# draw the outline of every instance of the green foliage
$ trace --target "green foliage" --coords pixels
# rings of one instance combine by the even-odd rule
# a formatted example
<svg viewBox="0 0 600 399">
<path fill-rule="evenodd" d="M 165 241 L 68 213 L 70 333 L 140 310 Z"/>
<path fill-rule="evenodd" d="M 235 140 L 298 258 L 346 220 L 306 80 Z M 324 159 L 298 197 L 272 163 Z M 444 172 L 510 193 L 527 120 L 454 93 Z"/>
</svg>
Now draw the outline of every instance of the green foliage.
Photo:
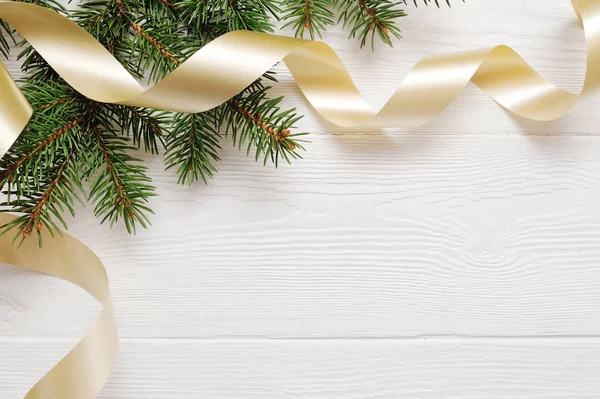
<svg viewBox="0 0 600 399">
<path fill-rule="evenodd" d="M 340 21 L 342 21 L 344 27 L 350 27 L 350 37 L 359 39 L 361 47 L 365 45 L 370 35 L 371 38 L 371 45 L 374 50 L 376 34 L 385 43 L 391 46 L 392 42 L 391 36 L 401 38 L 400 29 L 395 25 L 395 20 L 406 15 L 404 11 L 398 8 L 396 3 L 390 1 L 372 0 L 337 0 L 341 10 Z"/>
<path fill-rule="evenodd" d="M 219 160 L 218 152 L 220 148 L 219 141 L 219 121 L 214 110 L 199 114 L 185 114 L 179 113 L 174 116 L 173 130 L 167 139 L 166 154 L 165 161 L 168 169 L 176 168 L 179 176 L 178 182 L 184 184 L 190 184 L 201 179 L 206 183 L 208 177 L 212 177 L 216 170 L 213 162 Z"/>
<path fill-rule="evenodd" d="M 12 40 L 12 44 L 16 44 L 12 36 L 12 32 L 8 24 L 0 19 L 0 52 L 4 57 L 8 57 L 11 45 Z"/>
<path fill-rule="evenodd" d="M 144 142 L 148 151 L 158 150 L 157 128 L 162 122 L 160 113 L 123 106 L 97 103 L 81 96 L 60 80 L 45 80 L 25 81 L 23 91 L 36 111 L 26 129 L 0 163 L 0 186 L 4 187 L 8 200 L 1 204 L 7 210 L 20 213 L 17 226 L 20 235 L 25 236 L 45 228 L 53 234 L 60 232 L 67 225 L 60 213 L 67 211 L 74 215 L 74 202 L 81 199 L 82 193 L 90 203 L 96 204 L 95 215 L 103 221 L 108 220 L 113 224 L 122 219 L 130 232 L 134 232 L 137 223 L 145 227 L 148 223 L 146 213 L 152 213 L 147 204 L 148 198 L 154 195 L 154 189 L 149 183 L 145 167 L 130 154 L 137 148 L 130 145 L 127 137 L 119 136 L 114 127 L 115 120 L 121 121 L 126 132 L 132 132 L 134 144 Z M 89 195 L 84 195 L 83 182 L 89 182 Z M 3 232 L 14 227 L 14 222 L 3 227 Z"/>
<path fill-rule="evenodd" d="M 159 154 L 161 148 L 165 147 L 165 136 L 168 136 L 164 129 L 171 121 L 172 116 L 168 112 L 151 110 L 144 108 L 120 105 L 106 105 L 108 114 L 112 119 L 115 126 L 120 126 L 122 131 L 127 137 L 131 137 L 135 146 L 139 149 L 143 146 L 145 151 L 154 154 Z"/>
<path fill-rule="evenodd" d="M 332 9 L 332 0 L 285 0 L 286 12 L 282 18 L 288 21 L 283 27 L 293 26 L 296 37 L 304 37 L 304 34 L 307 30 L 312 41 L 318 36 L 320 39 L 322 36 L 321 32 L 329 25 L 334 25 L 334 13 Z"/>
<path fill-rule="evenodd" d="M 24 133 L 0 163 L 0 186 L 7 197 L 0 210 L 18 212 L 21 216 L 14 222 L 0 228 L 0 234 L 15 228 L 21 238 L 46 228 L 54 235 L 67 227 L 63 212 L 74 213 L 76 201 L 93 203 L 95 217 L 112 224 L 122 221 L 132 234 L 138 226 L 147 227 L 152 211 L 147 201 L 156 193 L 146 169 L 134 153 L 139 149 L 152 153 L 165 152 L 166 167 L 177 172 L 179 183 L 190 184 L 201 179 L 205 182 L 216 172 L 222 127 L 228 126 L 234 145 L 248 144 L 247 152 L 256 145 L 256 154 L 276 162 L 280 156 L 287 160 L 299 157 L 298 135 L 288 132 L 299 118 L 293 111 L 281 111 L 280 99 L 268 100 L 268 89 L 259 80 L 239 96 L 214 110 L 200 114 L 176 114 L 129 106 L 98 103 L 81 96 L 60 78 L 30 46 L 23 42 L 24 47 L 19 56 L 27 73 L 22 89 L 36 111 Z M 94 36 L 133 74 L 149 81 L 158 81 L 207 43 L 230 30 L 245 29 L 272 31 L 271 17 L 280 12 L 276 1 L 268 0 L 221 1 L 113 0 L 91 0 L 69 12 L 68 16 Z M 0 25 L 0 51 L 7 56 L 13 32 L 7 25 Z M 58 2 L 50 0 L 40 3 L 59 12 L 68 13 Z M 267 73 L 264 78 L 274 80 L 274 74 Z"/>
<path fill-rule="evenodd" d="M 423 0 L 426 6 L 433 2 L 435 3 L 438 8 L 439 6 L 439 0 Z M 449 6 L 451 6 L 450 0 L 445 0 L 446 4 Z M 418 4 L 417 0 L 413 0 L 415 6 L 418 6 Z M 404 4 L 406 4 L 407 0 L 403 0 Z"/>
<path fill-rule="evenodd" d="M 294 30 L 296 37 L 303 37 L 307 31 L 311 39 L 321 36 L 326 27 L 338 23 L 342 23 L 344 27 L 349 29 L 349 37 L 358 39 L 362 48 L 370 40 L 371 45 L 374 49 L 376 37 L 379 37 L 381 41 L 391 46 L 394 38 L 401 38 L 401 32 L 397 24 L 397 19 L 406 15 L 405 11 L 399 8 L 400 4 L 407 5 L 407 0 L 283 0 L 285 13 L 281 16 L 286 22 L 283 27 L 291 26 Z M 439 8 L 439 0 L 422 0 L 425 5 L 434 2 Z M 337 10 L 340 15 L 336 22 L 334 16 Z M 413 0 L 414 5 L 418 7 L 418 0 Z M 450 7 L 450 0 L 445 1 Z"/>
<path fill-rule="evenodd" d="M 172 113 L 137 107 L 99 103 L 81 96 L 57 75 L 37 52 L 24 41 L 17 41 L 10 26 L 0 20 L 0 53 L 6 57 L 14 44 L 22 48 L 19 55 L 26 77 L 22 82 L 23 92 L 36 110 L 24 132 L 0 163 L 0 189 L 7 199 L 0 205 L 0 211 L 18 212 L 19 218 L 0 229 L 0 234 L 15 230 L 17 239 L 47 230 L 54 236 L 67 227 L 64 213 L 74 214 L 76 202 L 93 204 L 96 218 L 111 225 L 121 221 L 131 233 L 150 224 L 151 207 L 149 202 L 155 191 L 146 168 L 135 152 L 142 151 L 154 154 L 164 152 L 166 168 L 176 173 L 180 184 L 190 184 L 202 180 L 205 184 L 217 171 L 216 166 L 223 140 L 230 138 L 232 144 L 263 163 L 300 159 L 304 134 L 293 131 L 301 117 L 292 109 L 283 109 L 282 98 L 271 98 L 266 81 L 276 81 L 274 72 L 268 72 L 238 95 L 211 111 L 197 114 Z M 301 37 L 306 32 L 314 39 L 329 25 L 341 22 L 363 46 L 370 40 L 372 47 L 377 37 L 391 46 L 393 37 L 401 37 L 395 21 L 406 13 L 398 7 L 404 0 L 87 0 L 67 10 L 58 0 L 15 0 L 44 6 L 68 16 L 101 42 L 129 72 L 147 83 L 159 81 L 206 44 L 229 31 L 244 29 L 263 32 L 274 32 L 274 20 L 282 18 Z"/>
<path fill-rule="evenodd" d="M 0 163 L 0 186 L 4 187 L 7 200 L 1 204 L 4 208 L 22 214 L 15 222 L 3 227 L 4 231 L 16 227 L 20 235 L 27 236 L 46 228 L 53 234 L 60 231 L 59 225 L 67 226 L 61 214 L 65 211 L 74 213 L 73 203 L 79 198 L 76 188 L 81 185 L 78 166 L 82 151 L 82 133 L 92 114 L 88 108 L 87 102 L 73 99 L 68 88 L 54 82 L 40 83 L 34 86 L 26 83 L 23 89 L 33 106 L 38 109 L 28 127 L 8 153 Z M 40 102 L 51 99 L 55 102 L 54 106 L 46 106 Z"/>
<path fill-rule="evenodd" d="M 298 149 L 304 149 L 301 144 L 302 140 L 299 138 L 306 133 L 291 133 L 295 123 L 302 118 L 295 113 L 295 109 L 282 111 L 280 105 L 283 98 L 268 99 L 266 93 L 269 88 L 262 87 L 262 85 L 254 85 L 227 102 L 220 117 L 221 121 L 227 121 L 226 132 L 230 134 L 235 144 L 241 149 L 245 147 L 248 155 L 255 147 L 255 158 L 258 162 L 262 157 L 265 164 L 270 160 L 277 165 L 280 157 L 289 163 L 293 159 L 299 158 Z"/>
<path fill-rule="evenodd" d="M 148 206 L 148 198 L 154 195 L 154 187 L 150 185 L 151 181 L 147 174 L 146 168 L 139 163 L 142 161 L 130 155 L 135 148 L 130 145 L 128 140 L 105 126 L 97 125 L 92 128 L 92 134 L 86 137 L 84 154 L 86 157 L 83 172 L 84 177 L 91 182 L 88 198 L 90 202 L 95 203 L 94 216 L 101 218 L 101 222 L 109 221 L 111 225 L 122 219 L 128 231 L 135 232 L 136 224 L 146 227 L 150 223 L 146 215 L 153 212 Z"/>
</svg>

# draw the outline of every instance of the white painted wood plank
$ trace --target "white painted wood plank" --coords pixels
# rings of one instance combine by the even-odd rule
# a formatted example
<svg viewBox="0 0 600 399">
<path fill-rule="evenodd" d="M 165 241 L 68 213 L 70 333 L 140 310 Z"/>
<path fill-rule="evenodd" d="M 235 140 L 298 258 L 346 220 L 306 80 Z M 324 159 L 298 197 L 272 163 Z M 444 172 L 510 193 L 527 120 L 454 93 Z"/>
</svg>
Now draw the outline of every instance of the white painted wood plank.
<svg viewBox="0 0 600 399">
<path fill-rule="evenodd" d="M 280 67 L 280 80 L 272 94 L 287 95 L 286 104 L 306 114 L 298 129 L 313 132 L 305 160 L 277 170 L 256 165 L 226 144 L 218 174 L 208 187 L 179 188 L 159 157 L 147 157 L 161 196 L 152 202 L 157 212 L 152 229 L 130 238 L 119 228 L 99 227 L 87 208 L 71 224 L 71 231 L 97 251 L 108 267 L 123 341 L 119 364 L 100 399 L 211 398 L 562 398 L 596 398 L 600 389 L 597 374 L 600 357 L 600 279 L 599 138 L 598 100 L 583 105 L 562 121 L 540 124 L 512 117 L 472 86 L 436 121 L 420 129 L 340 130 L 321 121 L 306 104 L 286 71 Z M 583 81 L 585 55 L 583 35 L 572 14 L 568 0 L 509 0 L 498 2 L 455 2 L 452 10 L 421 7 L 401 22 L 405 39 L 391 49 L 380 46 L 375 55 L 346 39 L 345 32 L 335 28 L 324 37 L 340 54 L 365 96 L 376 106 L 382 105 L 416 61 L 429 54 L 504 44 L 512 45 L 537 69 L 562 88 L 577 91 Z M 51 278 L 0 266 L 0 398 L 17 399 L 84 334 L 98 313 L 98 304 L 78 289 Z M 422 339 L 388 339 L 418 336 Z"/>
<path fill-rule="evenodd" d="M 360 340 L 324 341 L 317 340 L 201 341 L 126 341 L 122 343 L 118 365 L 99 399 L 136 399 L 263 398 L 326 399 L 343 398 L 398 399 L 596 399 L 600 390 L 598 368 L 600 361 L 600 346 L 598 340 L 521 340 L 499 341 L 458 339 L 454 340 L 394 340 L 364 341 Z M 73 342 L 29 342 L 0 339 L 0 396 L 4 399 L 21 399 L 28 388 Z"/>
<path fill-rule="evenodd" d="M 163 172 L 159 159 L 152 171 L 161 189 L 153 204 L 157 212 L 152 229 L 130 238 L 119 229 L 100 228 L 85 209 L 73 224 L 75 234 L 93 247 L 108 266 L 122 337 L 198 337 L 263 336 L 290 337 L 464 335 L 484 336 L 593 335 L 600 334 L 600 212 L 597 205 L 600 194 L 600 139 L 591 137 L 450 137 L 389 139 L 384 136 L 356 137 L 316 136 L 307 159 L 279 170 L 258 166 L 234 150 L 228 150 L 219 174 L 208 187 L 177 187 L 171 174 Z M 0 293 L 22 309 L 19 317 L 4 323 L 3 334 L 26 336 L 77 336 L 98 310 L 75 289 L 60 292 L 60 283 L 45 284 L 42 276 L 26 280 L 0 278 Z M 39 289 L 33 296 L 27 293 L 28 286 Z M 61 323 L 49 323 L 50 317 L 58 317 Z"/>
</svg>

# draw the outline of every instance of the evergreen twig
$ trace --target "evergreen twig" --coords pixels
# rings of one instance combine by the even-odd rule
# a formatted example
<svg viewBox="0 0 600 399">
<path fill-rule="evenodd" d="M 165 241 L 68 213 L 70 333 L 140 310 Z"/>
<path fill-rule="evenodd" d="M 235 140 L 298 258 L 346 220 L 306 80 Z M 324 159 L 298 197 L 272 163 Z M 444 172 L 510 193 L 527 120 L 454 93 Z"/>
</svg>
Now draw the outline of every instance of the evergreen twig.
<svg viewBox="0 0 600 399">
<path fill-rule="evenodd" d="M 0 189 L 7 198 L 0 205 L 0 212 L 18 212 L 19 218 L 0 228 L 0 235 L 14 229 L 17 233 L 16 239 L 23 238 L 46 229 L 53 235 L 68 227 L 62 213 L 75 214 L 75 202 L 93 203 L 95 217 L 112 224 L 122 221 L 129 232 L 135 233 L 137 226 L 147 227 L 152 210 L 149 202 L 155 191 L 145 166 L 134 154 L 139 149 L 156 155 L 164 150 L 166 168 L 176 171 L 180 184 L 191 184 L 201 179 L 205 184 L 215 173 L 223 138 L 227 135 L 236 146 L 263 163 L 272 162 L 277 166 L 281 159 L 287 162 L 300 157 L 304 133 L 293 132 L 301 117 L 295 110 L 282 108 L 282 98 L 271 98 L 266 81 L 276 81 L 274 72 L 270 71 L 227 102 L 209 112 L 194 114 L 172 113 L 122 105 L 98 103 L 79 94 L 54 72 L 32 47 L 17 38 L 9 25 L 0 20 L 0 55 L 8 57 L 12 46 L 22 47 L 19 56 L 26 76 L 22 81 L 22 89 L 35 111 L 26 129 L 0 163 Z M 373 47 L 376 36 L 391 46 L 393 37 L 401 37 L 396 20 L 406 14 L 399 6 L 407 0 L 83 0 L 76 8 L 68 10 L 57 0 L 14 0 L 44 6 L 71 18 L 104 45 L 127 70 L 138 78 L 152 83 L 160 80 L 209 42 L 230 31 L 242 29 L 264 32 L 274 32 L 274 19 L 284 19 L 284 26 L 292 26 L 297 36 L 319 37 L 327 26 L 341 22 L 363 46 L 370 40 Z M 422 0 L 426 5 L 433 1 L 439 7 L 439 0 Z"/>
<path fill-rule="evenodd" d="M 407 0 L 282 0 L 284 5 L 284 13 L 282 17 L 286 22 L 283 27 L 292 26 L 296 37 L 303 37 L 307 31 L 311 39 L 320 38 L 327 26 L 341 23 L 345 27 L 349 28 L 349 37 L 358 39 L 362 48 L 370 39 L 371 47 L 375 47 L 375 38 L 379 37 L 383 43 L 391 46 L 394 38 L 401 38 L 401 31 L 397 24 L 398 18 L 408 15 L 398 6 L 407 4 Z M 440 0 L 422 0 L 425 6 L 433 2 L 439 7 Z M 338 20 L 333 20 L 336 10 L 340 13 Z M 412 4 L 418 6 L 419 1 L 413 0 Z M 449 7 L 451 5 L 450 0 L 444 0 Z"/>
<path fill-rule="evenodd" d="M 289 161 L 299 157 L 299 135 L 290 133 L 299 117 L 292 111 L 281 111 L 278 99 L 268 100 L 268 88 L 260 79 L 231 101 L 211 111 L 200 114 L 174 114 L 136 107 L 99 103 L 83 97 L 62 80 L 29 45 L 19 42 L 24 48 L 19 55 L 27 76 L 23 82 L 23 91 L 35 110 L 33 117 L 21 136 L 0 163 L 0 187 L 8 199 L 0 205 L 0 211 L 18 212 L 22 215 L 8 225 L 0 227 L 0 233 L 16 228 L 21 238 L 45 227 L 53 234 L 68 226 L 60 213 L 66 210 L 74 214 L 74 200 L 79 198 L 79 191 L 95 206 L 94 215 L 112 225 L 121 220 L 132 234 L 138 226 L 147 227 L 152 212 L 148 200 L 156 193 L 145 167 L 132 153 L 139 149 L 158 154 L 164 148 L 166 167 L 176 170 L 181 184 L 191 184 L 199 179 L 205 182 L 216 172 L 222 127 L 226 136 L 230 131 L 235 146 L 247 145 L 247 153 L 255 146 L 255 156 L 278 163 L 279 156 Z M 272 19 L 281 13 L 277 0 L 218 0 L 202 1 L 160 0 L 93 0 L 84 2 L 70 12 L 55 0 L 46 0 L 39 3 L 58 12 L 65 13 L 97 39 L 134 75 L 151 82 L 160 80 L 208 42 L 230 30 L 245 29 L 267 32 L 273 31 Z M 3 22 L 0 26 L 0 52 L 7 57 L 13 38 L 11 28 Z M 266 73 L 263 79 L 274 79 L 273 73 Z M 88 194 L 83 188 L 89 185 Z"/>
</svg>

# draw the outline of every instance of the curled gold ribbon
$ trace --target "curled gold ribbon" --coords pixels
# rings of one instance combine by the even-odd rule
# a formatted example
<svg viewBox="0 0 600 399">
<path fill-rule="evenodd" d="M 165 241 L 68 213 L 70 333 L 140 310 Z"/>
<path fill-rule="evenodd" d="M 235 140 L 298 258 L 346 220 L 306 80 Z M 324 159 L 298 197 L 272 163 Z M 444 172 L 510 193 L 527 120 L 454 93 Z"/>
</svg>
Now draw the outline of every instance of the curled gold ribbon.
<svg viewBox="0 0 600 399">
<path fill-rule="evenodd" d="M 471 80 L 502 106 L 525 118 L 544 121 L 557 119 L 567 114 L 583 96 L 588 95 L 600 88 L 600 0 L 572 0 L 572 4 L 584 27 L 588 53 L 586 78 L 580 96 L 561 90 L 540 76 L 511 48 L 504 46 L 451 54 L 429 56 L 418 62 L 385 106 L 377 113 L 360 94 L 335 52 L 323 43 L 244 31 L 230 32 L 208 44 L 155 86 L 145 90 L 100 43 L 73 22 L 43 7 L 0 0 L 0 17 L 10 23 L 74 89 L 93 100 L 192 113 L 206 111 L 230 99 L 282 59 L 308 100 L 321 115 L 332 123 L 345 127 L 365 126 L 374 127 L 416 126 L 426 123 L 441 113 Z M 33 387 L 24 399 L 95 399 L 109 374 L 116 355 L 117 338 L 105 270 L 96 256 L 80 242 L 70 237 L 46 241 L 45 249 L 39 249 L 36 242 L 26 242 L 20 250 L 12 246 L 6 237 L 0 237 L 0 262 L 48 273 L 81 286 L 104 303 L 104 309 L 90 333 L 54 368 Z M 0 158 L 5 154 L 24 128 L 32 113 L 31 107 L 4 67 L 0 63 Z M 0 215 L 0 225 L 9 222 L 12 216 Z"/>
<path fill-rule="evenodd" d="M 471 80 L 501 105 L 516 114 L 529 119 L 545 121 L 557 119 L 567 114 L 576 104 L 580 96 L 561 90 L 543 78 L 513 50 L 506 46 L 426 57 L 418 62 L 383 108 L 377 113 L 360 94 L 336 53 L 325 43 L 245 31 L 230 32 L 209 43 L 165 78 L 147 90 L 94 38 L 72 21 L 48 9 L 30 4 L 0 1 L 0 17 L 10 23 L 71 86 L 82 94 L 96 101 L 193 113 L 206 111 L 225 102 L 245 88 L 280 60 L 284 61 L 304 95 L 319 113 L 329 121 L 343 127 L 367 126 L 376 127 L 418 126 L 429 121 L 442 112 Z M 0 158 L 21 132 L 32 110 L 6 71 L 0 71 L 0 120 L 4 129 L 0 143 Z M 588 47 L 587 72 L 581 95 L 587 95 L 600 86 L 600 0 L 571 0 L 584 26 Z"/>
<path fill-rule="evenodd" d="M 116 357 L 118 344 L 117 334 L 108 287 L 108 279 L 103 265 L 91 250 L 75 238 L 66 235 L 62 238 L 45 237 L 47 244 L 44 248 L 39 248 L 37 240 L 26 240 L 20 248 L 12 245 L 7 235 L 0 237 L 0 264 L 8 264 L 45 273 L 66 280 L 83 288 L 104 304 L 101 314 L 88 334 L 78 343 L 76 347 L 51 370 L 26 394 L 25 399 L 91 399 L 98 395 L 110 373 Z M 0 225 L 10 222 L 14 217 L 7 214 L 0 214 Z"/>
</svg>

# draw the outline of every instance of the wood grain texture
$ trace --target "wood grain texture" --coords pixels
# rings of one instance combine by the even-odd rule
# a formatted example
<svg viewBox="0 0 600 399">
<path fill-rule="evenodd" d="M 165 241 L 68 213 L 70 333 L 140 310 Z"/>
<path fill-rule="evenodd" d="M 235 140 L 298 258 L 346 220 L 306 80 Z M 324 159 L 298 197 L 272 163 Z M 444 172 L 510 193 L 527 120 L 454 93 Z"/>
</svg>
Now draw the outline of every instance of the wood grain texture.
<svg viewBox="0 0 600 399">
<path fill-rule="evenodd" d="M 92 247 L 108 267 L 123 346 L 118 367 L 102 398 L 361 398 L 597 398 L 600 391 L 596 375 L 600 361 L 600 123 L 597 100 L 582 105 L 571 115 L 554 123 L 533 123 L 512 117 L 472 86 L 437 120 L 420 129 L 344 130 L 327 125 L 310 110 L 284 68 L 278 66 L 280 81 L 273 91 L 307 116 L 297 126 L 312 133 L 305 159 L 277 169 L 256 164 L 225 141 L 218 175 L 206 186 L 180 187 L 158 157 L 145 156 L 160 195 L 151 202 L 156 212 L 151 229 L 131 238 L 120 228 L 100 227 L 87 207 L 70 223 L 71 232 Z M 420 7 L 401 22 L 405 39 L 391 49 L 361 50 L 337 28 L 324 37 L 339 52 L 357 83 L 374 105 L 382 105 L 416 61 L 432 53 L 509 44 L 559 87 L 577 91 L 583 80 L 585 57 L 583 36 L 566 0 L 456 2 L 451 10 Z M 16 399 L 88 329 L 100 308 L 97 303 L 80 290 L 47 277 L 0 265 L 0 398 Z"/>
<path fill-rule="evenodd" d="M 337 399 L 346 398 L 467 399 L 596 399 L 600 388 L 600 381 L 597 377 L 597 360 L 600 355 L 600 342 L 587 340 L 554 340 L 546 341 L 514 340 L 510 342 L 459 340 L 424 340 L 332 341 L 274 340 L 223 342 L 218 340 L 200 341 L 127 341 L 122 344 L 118 365 L 99 399 L 171 399 L 206 398 L 223 399 L 252 398 Z M 4 361 L 11 362 L 12 368 L 0 373 L 0 396 L 4 399 L 21 399 L 25 392 L 24 388 L 45 371 L 40 364 L 49 364 L 63 354 L 72 342 L 46 342 L 43 347 L 22 340 L 8 344 L 0 339 Z"/>
<path fill-rule="evenodd" d="M 600 267 L 600 214 L 597 210 L 600 137 L 441 137 L 431 138 L 341 137 L 317 136 L 305 161 L 285 169 L 262 168 L 234 151 L 228 152 L 219 175 L 209 187 L 184 188 L 174 185 L 172 175 L 153 169 L 162 193 L 152 204 L 157 212 L 152 229 L 132 238 L 99 226 L 84 209 L 77 220 L 76 235 L 94 247 L 109 269 L 121 333 L 125 337 L 202 337 L 261 336 L 291 337 L 460 335 L 509 336 L 552 335 L 596 335 L 600 330 Z M 28 336 L 76 336 L 92 317 L 89 300 L 74 288 L 42 276 L 13 272 L 0 291 L 22 309 L 1 328 L 6 334 Z M 48 323 L 48 317 L 59 317 L 60 323 Z M 44 287 L 32 295 L 27 287 Z"/>
</svg>

